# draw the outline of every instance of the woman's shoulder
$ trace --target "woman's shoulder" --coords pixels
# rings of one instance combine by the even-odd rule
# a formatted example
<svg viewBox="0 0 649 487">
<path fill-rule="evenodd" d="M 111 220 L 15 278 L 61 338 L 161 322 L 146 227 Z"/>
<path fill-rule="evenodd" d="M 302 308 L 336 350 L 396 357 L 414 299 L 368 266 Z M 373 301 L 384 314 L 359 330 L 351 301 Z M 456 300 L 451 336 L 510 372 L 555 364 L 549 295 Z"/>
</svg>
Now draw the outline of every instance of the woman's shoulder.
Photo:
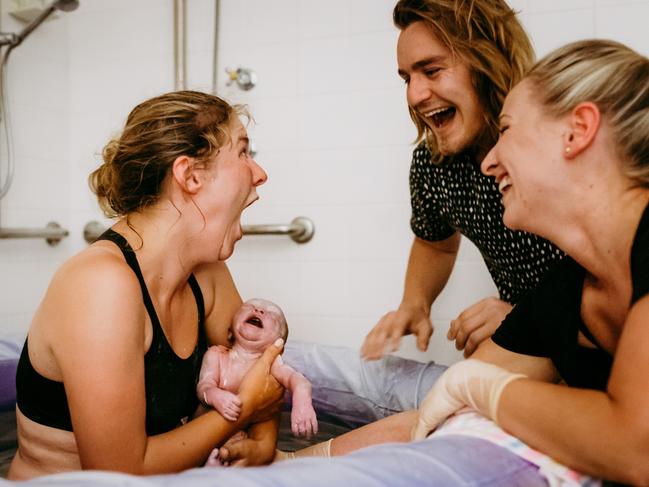
<svg viewBox="0 0 649 487">
<path fill-rule="evenodd" d="M 84 343 L 84 350 L 92 351 L 109 340 L 116 341 L 120 340 L 136 343 L 137 338 L 141 336 L 145 320 L 145 315 L 140 288 L 137 279 L 126 263 L 116 254 L 109 249 L 92 246 L 69 258 L 56 272 L 35 315 L 30 328 L 30 349 L 33 338 L 59 357 L 61 353 L 70 353 L 74 349 L 78 355 L 77 343 Z"/>
<path fill-rule="evenodd" d="M 142 306 L 142 296 L 138 279 L 119 253 L 106 246 L 100 245 L 93 245 L 70 258 L 57 270 L 51 281 L 41 307 L 47 309 L 47 322 L 59 322 L 60 327 L 75 327 L 75 323 L 83 326 L 83 322 L 88 319 L 98 322 L 104 321 L 115 321 L 115 314 L 126 314 L 139 320 Z M 65 317 L 64 319 L 55 319 L 56 314 Z"/>
<path fill-rule="evenodd" d="M 140 287 L 136 276 L 126 262 L 118 249 L 106 242 L 98 242 L 69 258 L 56 272 L 52 281 L 52 285 L 63 286 L 87 286 L 97 290 L 102 289 L 106 291 L 112 289 L 116 292 L 131 292 L 133 287 Z"/>
</svg>

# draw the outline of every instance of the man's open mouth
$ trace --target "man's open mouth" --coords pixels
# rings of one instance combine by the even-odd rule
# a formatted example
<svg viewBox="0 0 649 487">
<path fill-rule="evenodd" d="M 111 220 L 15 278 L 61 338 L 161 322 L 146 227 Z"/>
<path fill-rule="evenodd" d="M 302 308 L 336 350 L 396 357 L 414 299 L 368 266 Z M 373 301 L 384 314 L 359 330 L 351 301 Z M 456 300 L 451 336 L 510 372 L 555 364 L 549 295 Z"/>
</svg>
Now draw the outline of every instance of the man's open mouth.
<svg viewBox="0 0 649 487">
<path fill-rule="evenodd" d="M 432 121 L 434 125 L 438 128 L 442 126 L 453 118 L 456 112 L 456 108 L 452 106 L 442 107 L 431 111 L 424 114 L 424 116 Z"/>
</svg>

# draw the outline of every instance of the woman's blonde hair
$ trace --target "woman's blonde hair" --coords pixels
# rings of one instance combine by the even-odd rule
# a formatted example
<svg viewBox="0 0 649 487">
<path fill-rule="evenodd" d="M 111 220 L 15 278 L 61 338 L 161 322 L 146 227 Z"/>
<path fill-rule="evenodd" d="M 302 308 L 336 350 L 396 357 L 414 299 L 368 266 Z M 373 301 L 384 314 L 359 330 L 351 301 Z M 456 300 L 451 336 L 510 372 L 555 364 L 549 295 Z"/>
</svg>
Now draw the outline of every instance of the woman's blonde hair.
<svg viewBox="0 0 649 487">
<path fill-rule="evenodd" d="M 498 117 L 506 96 L 534 61 L 533 46 L 513 11 L 504 0 L 399 0 L 393 11 L 393 19 L 395 26 L 402 30 L 417 21 L 425 22 L 444 45 L 466 63 L 471 70 L 474 86 L 485 111 L 485 140 L 490 146 L 496 141 L 498 134 Z M 422 117 L 411 108 L 410 115 L 418 130 L 417 143 L 425 140 L 436 161 L 440 159 L 434 136 Z"/>
<path fill-rule="evenodd" d="M 230 125 L 235 116 L 246 113 L 242 107 L 230 105 L 218 97 L 205 93 L 193 91 L 179 91 L 165 94 L 143 102 L 134 108 L 129 115 L 121 135 L 107 143 L 103 150 L 103 164 L 89 175 L 89 183 L 92 190 L 97 196 L 101 208 L 107 217 L 123 216 L 141 210 L 154 203 L 159 199 L 163 183 L 177 157 L 185 155 L 194 158 L 199 163 L 204 163 L 221 147 L 230 140 Z"/>
<path fill-rule="evenodd" d="M 604 119 L 610 125 L 617 154 L 623 160 L 625 173 L 642 186 L 649 187 L 649 59 L 620 43 L 609 40 L 594 39 L 574 42 L 553 51 L 534 65 L 525 78 L 533 84 L 534 92 L 550 115 L 558 117 L 567 114 L 579 103 L 591 102 L 597 105 Z"/>
</svg>

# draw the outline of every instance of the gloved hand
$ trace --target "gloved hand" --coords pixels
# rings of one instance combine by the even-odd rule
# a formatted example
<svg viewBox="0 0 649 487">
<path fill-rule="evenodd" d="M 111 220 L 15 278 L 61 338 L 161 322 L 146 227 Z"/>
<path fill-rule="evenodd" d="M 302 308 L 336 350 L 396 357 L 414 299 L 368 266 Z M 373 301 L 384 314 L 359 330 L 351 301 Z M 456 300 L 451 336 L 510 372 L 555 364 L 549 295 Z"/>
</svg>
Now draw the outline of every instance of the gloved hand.
<svg viewBox="0 0 649 487">
<path fill-rule="evenodd" d="M 526 377 L 525 375 L 513 373 L 494 365 L 475 359 L 467 359 L 452 365 L 435 383 L 420 406 L 418 419 L 412 433 L 412 439 L 423 439 L 440 424 L 443 420 L 463 407 L 468 406 L 476 410 L 488 418 L 497 422 L 497 414 L 498 402 L 505 386 L 513 380 Z"/>
</svg>

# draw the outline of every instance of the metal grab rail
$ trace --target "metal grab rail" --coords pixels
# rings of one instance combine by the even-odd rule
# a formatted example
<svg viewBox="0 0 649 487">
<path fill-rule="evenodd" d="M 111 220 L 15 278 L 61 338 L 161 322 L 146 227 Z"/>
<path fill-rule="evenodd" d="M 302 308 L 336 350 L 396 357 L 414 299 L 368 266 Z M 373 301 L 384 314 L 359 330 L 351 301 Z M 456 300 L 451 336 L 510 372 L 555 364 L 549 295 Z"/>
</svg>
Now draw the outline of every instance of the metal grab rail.
<svg viewBox="0 0 649 487">
<path fill-rule="evenodd" d="M 69 235 L 69 230 L 62 228 L 57 222 L 50 222 L 43 228 L 0 228 L 0 239 L 25 238 L 45 238 L 47 243 L 51 246 L 57 245 L 61 240 Z"/>
<path fill-rule="evenodd" d="M 311 240 L 315 231 L 315 227 L 313 221 L 306 217 L 297 217 L 292 220 L 290 224 L 245 225 L 242 228 L 244 235 L 289 235 L 291 239 L 298 243 L 305 243 Z"/>
<path fill-rule="evenodd" d="M 315 232 L 315 226 L 312 220 L 306 217 L 299 216 L 293 219 L 290 224 L 245 225 L 242 225 L 243 235 L 289 235 L 291 239 L 297 243 L 305 243 L 311 240 Z M 102 224 L 96 221 L 90 221 L 84 227 L 83 235 L 86 242 L 91 243 L 99 237 L 106 229 Z"/>
</svg>

